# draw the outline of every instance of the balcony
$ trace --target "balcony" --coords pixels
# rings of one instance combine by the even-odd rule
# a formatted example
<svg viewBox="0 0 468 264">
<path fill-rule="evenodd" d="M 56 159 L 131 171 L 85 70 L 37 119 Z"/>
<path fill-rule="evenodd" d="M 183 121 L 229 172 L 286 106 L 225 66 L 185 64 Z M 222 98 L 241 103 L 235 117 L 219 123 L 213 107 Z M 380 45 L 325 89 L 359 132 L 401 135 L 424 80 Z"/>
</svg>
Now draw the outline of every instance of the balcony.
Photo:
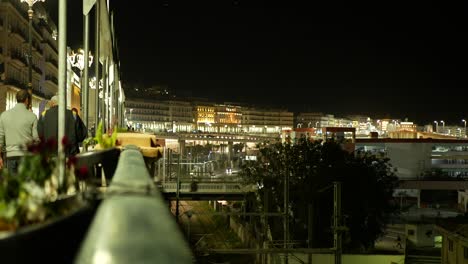
<svg viewBox="0 0 468 264">
<path fill-rule="evenodd" d="M 12 61 L 20 66 L 24 66 L 28 65 L 28 63 L 25 55 L 20 52 L 16 51 L 11 51 L 11 54 L 10 54 Z"/>
<path fill-rule="evenodd" d="M 47 63 L 56 68 L 57 70 L 58 68 L 58 64 L 57 60 L 54 59 L 50 57 L 46 59 L 46 63 Z"/>
<path fill-rule="evenodd" d="M 58 50 L 56 46 L 56 43 L 52 43 L 54 42 L 50 39 L 46 39 L 48 40 L 44 40 L 43 43 L 47 43 L 50 48 L 58 54 Z"/>
<path fill-rule="evenodd" d="M 37 66 L 36 65 L 32 65 L 32 70 L 33 68 L 35 72 L 36 71 L 39 75 L 42 75 L 43 72 L 42 69 L 41 69 Z"/>
<path fill-rule="evenodd" d="M 21 89 L 27 89 L 27 84 L 20 81 L 16 79 L 12 78 L 7 78 L 4 83 L 6 85 L 14 86 Z"/>
<path fill-rule="evenodd" d="M 33 94 L 44 99 L 46 98 L 46 97 L 45 93 L 36 88 L 33 88 Z"/>
<path fill-rule="evenodd" d="M 26 42 L 28 39 L 27 35 L 24 31 L 17 27 L 11 27 L 11 33 L 9 34 L 15 35 L 21 39 L 22 39 L 22 41 Z"/>
<path fill-rule="evenodd" d="M 41 46 L 38 42 L 34 41 L 33 40 L 32 46 L 35 51 L 40 54 L 44 53 L 43 52 L 43 50 Z"/>
<path fill-rule="evenodd" d="M 55 84 L 56 85 L 58 85 L 58 81 L 56 77 L 51 75 L 47 75 L 45 78 L 45 79 L 47 82 L 51 82 Z"/>
</svg>

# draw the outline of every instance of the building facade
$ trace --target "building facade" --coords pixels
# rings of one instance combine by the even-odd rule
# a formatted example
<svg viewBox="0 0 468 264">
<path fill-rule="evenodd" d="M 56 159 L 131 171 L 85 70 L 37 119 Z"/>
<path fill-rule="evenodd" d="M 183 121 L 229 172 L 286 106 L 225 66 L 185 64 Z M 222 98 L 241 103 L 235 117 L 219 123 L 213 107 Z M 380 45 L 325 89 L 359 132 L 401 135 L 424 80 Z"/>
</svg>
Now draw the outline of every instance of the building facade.
<svg viewBox="0 0 468 264">
<path fill-rule="evenodd" d="M 242 110 L 242 128 L 243 132 L 253 134 L 275 134 L 280 135 L 283 130 L 291 130 L 294 126 L 294 113 L 283 109 L 267 109 L 248 107 L 244 107 Z"/>
<path fill-rule="evenodd" d="M 356 139 L 356 151 L 361 151 L 375 153 L 390 158 L 390 162 L 396 169 L 396 175 L 401 179 L 421 179 L 425 177 L 436 176 L 463 179 L 468 178 L 468 140 L 438 139 L 421 139 L 417 138 L 411 139 L 393 139 L 385 138 L 383 139 Z"/>
<path fill-rule="evenodd" d="M 129 127 L 135 129 L 147 131 L 162 132 L 191 132 L 194 128 L 193 108 L 190 102 L 171 100 L 151 100 L 135 98 L 132 99 L 126 98 L 125 103 L 125 112 L 126 122 Z"/>
<path fill-rule="evenodd" d="M 441 234 L 442 238 L 441 259 L 441 264 L 468 264 L 468 224 L 464 223 L 452 222 L 446 220 L 443 222 L 438 224 L 435 228 L 437 232 Z"/>
<path fill-rule="evenodd" d="M 28 32 L 28 5 L 17 0 L 0 1 L 0 112 L 7 110 L 16 104 L 15 94 L 20 89 L 26 89 L 29 81 L 28 66 L 29 57 Z M 40 3 L 36 3 L 33 7 L 34 11 L 32 33 L 32 52 L 31 56 L 32 66 L 32 86 L 33 98 L 32 103 L 33 111 L 38 115 L 40 101 L 57 93 L 58 87 L 58 67 L 57 30 L 56 26 L 52 21 Z"/>
</svg>

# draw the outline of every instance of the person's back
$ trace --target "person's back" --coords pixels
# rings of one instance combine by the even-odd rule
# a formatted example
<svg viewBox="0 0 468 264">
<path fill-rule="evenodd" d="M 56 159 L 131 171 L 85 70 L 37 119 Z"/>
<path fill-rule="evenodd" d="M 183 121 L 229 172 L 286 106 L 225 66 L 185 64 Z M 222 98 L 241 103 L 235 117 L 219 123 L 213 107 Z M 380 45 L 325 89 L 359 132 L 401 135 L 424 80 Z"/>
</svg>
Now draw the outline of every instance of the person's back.
<svg viewBox="0 0 468 264">
<path fill-rule="evenodd" d="M 34 113 L 33 113 L 26 108 L 29 103 L 30 98 L 27 91 L 22 90 L 17 93 L 17 102 L 16 106 L 9 110 L 2 113 L 0 117 L 0 147 L 5 148 L 7 161 L 9 159 L 16 159 L 15 164 L 17 160 L 25 154 L 26 148 L 26 144 L 38 139 L 37 128 L 37 118 Z M 3 165 L 3 159 L 1 165 Z"/>
<path fill-rule="evenodd" d="M 58 140 L 58 112 L 57 97 L 55 96 L 51 98 L 51 102 L 52 106 L 42 115 L 39 121 L 37 128 L 39 136 L 45 140 L 51 139 L 52 138 L 57 140 L 60 145 L 62 140 Z M 78 143 L 82 141 L 77 133 L 81 132 L 77 130 L 77 120 L 73 116 L 72 110 L 65 109 L 65 135 L 67 138 L 66 155 L 68 156 L 73 155 L 79 153 Z"/>
</svg>

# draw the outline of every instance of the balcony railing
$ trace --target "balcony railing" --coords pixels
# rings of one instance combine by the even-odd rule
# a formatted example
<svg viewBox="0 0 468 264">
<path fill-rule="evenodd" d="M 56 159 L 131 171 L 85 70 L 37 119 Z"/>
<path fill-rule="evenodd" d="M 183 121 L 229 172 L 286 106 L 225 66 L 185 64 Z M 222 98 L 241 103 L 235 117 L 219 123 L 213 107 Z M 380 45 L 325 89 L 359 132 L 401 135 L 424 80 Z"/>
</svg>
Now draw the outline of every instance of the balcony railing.
<svg viewBox="0 0 468 264">
<path fill-rule="evenodd" d="M 14 60 L 16 60 L 22 63 L 23 65 L 24 66 L 28 64 L 28 62 L 25 56 L 25 55 L 18 51 L 11 51 L 11 58 Z"/>
<path fill-rule="evenodd" d="M 52 40 L 48 39 L 43 42 L 47 43 L 57 54 L 58 52 L 58 50 Z"/>
<path fill-rule="evenodd" d="M 45 93 L 36 88 L 33 88 L 33 94 L 44 99 L 46 98 L 46 97 Z"/>
<path fill-rule="evenodd" d="M 50 81 L 57 85 L 58 85 L 58 81 L 56 77 L 51 75 L 47 75 L 45 78 L 46 81 Z"/>
<path fill-rule="evenodd" d="M 24 41 L 27 41 L 28 39 L 27 35 L 24 31 L 17 27 L 11 27 L 11 32 L 12 34 L 16 34 L 21 37 Z"/>
<path fill-rule="evenodd" d="M 54 59 L 49 57 L 49 58 L 46 59 L 46 62 L 51 64 L 57 68 L 58 68 L 58 62 Z"/>
<path fill-rule="evenodd" d="M 41 54 L 43 53 L 43 50 L 41 46 L 37 41 L 33 41 L 33 46 L 35 50 Z"/>
<path fill-rule="evenodd" d="M 42 69 L 41 69 L 37 66 L 36 65 L 32 65 L 32 67 L 35 71 L 41 75 L 43 73 Z"/>
<path fill-rule="evenodd" d="M 27 88 L 27 84 L 20 81 L 16 79 L 12 78 L 7 78 L 4 83 L 7 85 L 9 85 L 14 86 L 18 88 L 25 89 Z"/>
</svg>

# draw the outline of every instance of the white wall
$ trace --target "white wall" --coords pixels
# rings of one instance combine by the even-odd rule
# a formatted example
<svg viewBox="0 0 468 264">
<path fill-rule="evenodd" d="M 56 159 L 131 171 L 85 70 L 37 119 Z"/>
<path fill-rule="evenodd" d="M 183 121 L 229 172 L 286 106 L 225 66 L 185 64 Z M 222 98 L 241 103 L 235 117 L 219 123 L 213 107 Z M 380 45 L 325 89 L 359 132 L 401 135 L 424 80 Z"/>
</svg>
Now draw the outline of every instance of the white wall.
<svg viewBox="0 0 468 264">
<path fill-rule="evenodd" d="M 426 170 L 430 169 L 431 153 L 432 148 L 431 144 L 417 143 L 386 143 L 387 154 L 390 159 L 390 163 L 398 169 L 396 173 L 400 179 L 411 178 L 415 178 L 419 176 Z"/>
<path fill-rule="evenodd" d="M 347 254 L 343 254 L 342 257 L 342 264 L 405 264 L 405 255 L 364 255 L 352 254 L 354 255 Z M 312 263 L 325 264 L 334 264 L 334 254 L 312 254 Z M 295 253 L 294 255 L 303 262 L 308 263 L 308 255 L 304 253 Z M 289 264 L 297 264 L 302 263 L 293 257 L 288 257 Z"/>
</svg>

